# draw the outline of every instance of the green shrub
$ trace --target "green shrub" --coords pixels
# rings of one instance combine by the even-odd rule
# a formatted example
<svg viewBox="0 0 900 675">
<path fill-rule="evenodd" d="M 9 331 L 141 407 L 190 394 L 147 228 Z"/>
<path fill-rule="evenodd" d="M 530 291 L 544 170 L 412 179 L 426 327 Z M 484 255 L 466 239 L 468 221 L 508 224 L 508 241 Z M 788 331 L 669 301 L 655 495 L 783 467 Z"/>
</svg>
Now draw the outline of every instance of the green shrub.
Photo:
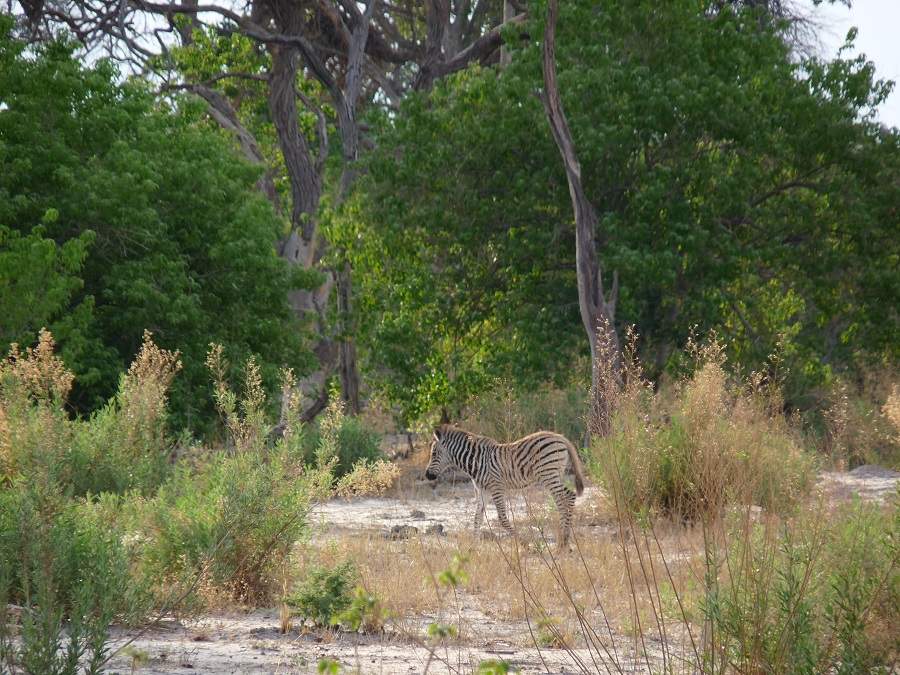
<svg viewBox="0 0 900 675">
<path fill-rule="evenodd" d="M 352 562 L 346 561 L 331 568 L 313 566 L 291 595 L 286 598 L 286 603 L 296 615 L 319 626 L 337 626 L 341 621 L 338 617 L 350 607 L 352 602 L 351 589 L 357 576 L 357 571 Z"/>
<path fill-rule="evenodd" d="M 92 502 L 67 500 L 50 488 L 21 480 L 0 495 L 0 661 L 11 670 L 18 668 L 35 673 L 78 673 L 80 660 L 86 672 L 98 672 L 107 654 L 110 624 L 115 620 L 137 622 L 143 619 L 151 607 L 150 598 L 145 586 L 131 575 L 132 561 L 122 541 L 121 531 L 102 506 Z M 21 641 L 15 642 L 5 632 L 7 601 L 22 607 Z"/>
<path fill-rule="evenodd" d="M 54 484 L 61 490 L 77 495 L 105 492 L 124 492 L 135 488 L 148 494 L 159 485 L 167 471 L 171 445 L 166 429 L 167 390 L 180 367 L 177 354 L 158 348 L 146 332 L 142 347 L 128 371 L 121 378 L 117 395 L 89 420 L 70 420 L 64 407 L 73 381 L 72 375 L 55 355 L 53 337 L 42 330 L 37 346 L 22 353 L 14 344 L 6 361 L 0 365 L 0 467 L 9 476 L 20 475 Z"/>
<path fill-rule="evenodd" d="M 359 418 L 345 415 L 342 402 L 338 395 L 332 395 L 331 402 L 315 428 L 304 440 L 305 460 L 308 464 L 322 465 L 334 459 L 333 470 L 335 477 L 339 478 L 351 472 L 360 460 L 373 462 L 383 457 L 380 448 L 380 434 L 366 428 Z"/>
<path fill-rule="evenodd" d="M 305 473 L 289 454 L 273 451 L 214 456 L 198 469 L 182 467 L 135 513 L 135 528 L 142 534 L 141 555 L 146 576 L 161 580 L 179 578 L 187 581 L 201 576 L 205 586 L 221 590 L 238 599 L 255 600 L 266 598 L 272 588 L 273 574 L 286 559 L 292 546 L 306 531 L 307 515 L 317 479 L 312 473 Z"/>
<path fill-rule="evenodd" d="M 349 606 L 334 616 L 335 621 L 354 632 L 371 633 L 383 632 L 385 622 L 389 616 L 388 610 L 384 607 L 380 598 L 374 593 L 369 592 L 364 586 L 357 585 L 353 593 Z"/>
<path fill-rule="evenodd" d="M 710 666 L 728 664 L 739 672 L 820 673 L 882 673 L 898 649 L 897 628 L 900 624 L 900 570 L 896 570 L 898 525 L 898 512 L 886 513 L 881 506 L 869 504 L 849 504 L 822 521 L 820 513 L 811 513 L 779 524 L 757 523 L 747 528 L 746 520 L 736 523 L 730 547 L 723 553 L 722 564 L 729 572 L 709 587 L 702 609 L 709 628 L 709 645 L 705 655 Z"/>
<path fill-rule="evenodd" d="M 516 672 L 507 661 L 503 660 L 488 659 L 480 662 L 479 663 L 476 669 L 476 675 L 506 675 L 511 672 Z"/>
<path fill-rule="evenodd" d="M 742 383 L 726 373 L 722 346 L 714 342 L 696 351 L 697 367 L 692 375 L 670 389 L 656 392 L 642 378 L 637 360 L 628 358 L 625 388 L 617 392 L 608 435 L 594 437 L 590 470 L 621 505 L 631 511 L 677 513 L 686 517 L 717 517 L 728 504 L 754 504 L 781 513 L 793 507 L 812 487 L 815 464 L 801 446 L 799 434 L 783 415 L 777 391 L 756 375 Z"/>
</svg>

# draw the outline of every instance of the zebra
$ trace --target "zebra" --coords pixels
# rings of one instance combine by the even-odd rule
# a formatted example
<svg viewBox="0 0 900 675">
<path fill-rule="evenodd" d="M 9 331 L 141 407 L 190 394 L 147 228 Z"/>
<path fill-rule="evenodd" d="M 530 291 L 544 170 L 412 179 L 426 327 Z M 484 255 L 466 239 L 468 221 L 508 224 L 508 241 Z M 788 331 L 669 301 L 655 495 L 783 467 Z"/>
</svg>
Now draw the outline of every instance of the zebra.
<svg viewBox="0 0 900 675">
<path fill-rule="evenodd" d="M 503 443 L 447 425 L 435 428 L 429 463 L 425 472 L 425 479 L 434 480 L 442 473 L 451 468 L 460 469 L 472 479 L 477 503 L 474 524 L 475 533 L 479 532 L 485 512 L 484 492 L 488 493 L 494 503 L 500 523 L 507 532 L 514 533 L 506 512 L 505 494 L 508 489 L 519 489 L 538 484 L 548 489 L 553 497 L 560 515 L 560 547 L 567 545 L 576 495 L 583 494 L 584 480 L 580 459 L 573 444 L 562 435 L 547 431 L 539 431 L 509 443 Z M 565 485 L 563 479 L 568 461 L 572 464 L 575 476 L 575 492 Z"/>
</svg>

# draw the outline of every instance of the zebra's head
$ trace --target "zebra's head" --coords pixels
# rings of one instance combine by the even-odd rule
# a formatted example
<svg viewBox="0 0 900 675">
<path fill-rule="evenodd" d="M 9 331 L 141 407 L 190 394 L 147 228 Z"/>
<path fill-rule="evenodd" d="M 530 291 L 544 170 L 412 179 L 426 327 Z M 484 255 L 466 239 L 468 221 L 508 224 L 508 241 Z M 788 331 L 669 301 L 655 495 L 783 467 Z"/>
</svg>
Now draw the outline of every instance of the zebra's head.
<svg viewBox="0 0 900 675">
<path fill-rule="evenodd" d="M 450 468 L 451 464 L 448 450 L 445 445 L 444 440 L 446 433 L 446 427 L 442 426 L 434 430 L 430 454 L 430 460 L 425 472 L 425 478 L 428 480 L 435 480 L 441 474 Z"/>
</svg>

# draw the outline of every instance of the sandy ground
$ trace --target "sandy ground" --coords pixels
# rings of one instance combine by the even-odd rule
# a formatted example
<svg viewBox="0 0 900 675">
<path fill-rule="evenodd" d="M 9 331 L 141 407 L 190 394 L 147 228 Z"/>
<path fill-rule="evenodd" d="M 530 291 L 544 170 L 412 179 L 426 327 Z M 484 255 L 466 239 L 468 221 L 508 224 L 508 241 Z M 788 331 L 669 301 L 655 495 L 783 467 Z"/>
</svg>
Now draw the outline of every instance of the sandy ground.
<svg viewBox="0 0 900 675">
<path fill-rule="evenodd" d="M 132 646 L 150 659 L 135 671 L 144 675 L 187 673 L 315 673 L 320 659 L 335 659 L 349 672 L 397 674 L 430 672 L 437 673 L 471 673 L 482 660 L 503 659 L 520 672 L 611 672 L 634 673 L 660 672 L 663 660 L 659 645 L 646 643 L 646 657 L 636 658 L 632 641 L 624 636 L 603 636 L 609 650 L 615 648 L 618 667 L 605 665 L 596 661 L 598 650 L 535 649 L 523 646 L 522 636 L 529 633 L 525 622 L 499 622 L 474 610 L 466 610 L 464 644 L 441 647 L 432 655 L 418 637 L 435 617 L 412 617 L 385 635 L 368 637 L 345 634 L 300 634 L 297 630 L 281 635 L 277 609 L 225 614 L 182 623 L 168 622 L 140 635 Z M 470 528 L 474 511 L 473 491 L 468 484 L 442 484 L 433 488 L 418 483 L 395 498 L 336 500 L 318 507 L 311 518 L 323 534 L 343 536 L 372 536 L 376 531 L 388 537 L 393 527 L 412 526 L 423 534 L 429 526 L 441 525 L 451 541 L 455 532 Z M 900 474 L 868 465 L 847 473 L 824 473 L 818 485 L 831 502 L 855 497 L 882 502 L 897 495 Z M 607 536 L 604 523 L 592 516 L 599 492 L 589 486 L 577 507 L 582 528 L 591 528 L 599 536 Z M 124 652 L 110 662 L 110 672 L 132 673 L 132 656 Z M 529 509 L 523 496 L 513 502 L 515 518 L 521 520 Z M 527 499 L 532 512 L 546 508 L 546 500 L 534 494 Z M 113 649 L 136 634 L 118 630 L 114 635 Z M 488 506 L 488 519 L 494 519 L 493 507 Z M 677 664 L 672 670 L 682 672 Z"/>
<path fill-rule="evenodd" d="M 133 643 L 133 647 L 149 656 L 149 661 L 136 670 L 143 675 L 205 673 L 316 673 L 319 660 L 328 659 L 339 661 L 343 669 L 364 673 L 423 673 L 427 664 L 431 673 L 471 673 L 481 661 L 502 659 L 522 673 L 552 672 L 557 673 L 581 672 L 579 661 L 590 671 L 605 672 L 604 668 L 587 649 L 569 651 L 558 649 L 522 649 L 500 643 L 484 646 L 452 645 L 437 648 L 429 662 L 430 650 L 400 637 L 366 638 L 362 636 L 319 634 L 300 635 L 295 632 L 283 635 L 278 630 L 279 617 L 276 611 L 257 611 L 249 614 L 211 617 L 185 624 L 174 624 L 153 630 Z M 612 672 L 649 673 L 646 662 L 627 658 L 624 652 L 627 647 L 618 645 L 619 668 Z M 110 672 L 130 673 L 132 656 L 121 655 L 110 663 Z M 662 661 L 653 646 L 649 645 L 650 661 L 655 666 Z"/>
</svg>

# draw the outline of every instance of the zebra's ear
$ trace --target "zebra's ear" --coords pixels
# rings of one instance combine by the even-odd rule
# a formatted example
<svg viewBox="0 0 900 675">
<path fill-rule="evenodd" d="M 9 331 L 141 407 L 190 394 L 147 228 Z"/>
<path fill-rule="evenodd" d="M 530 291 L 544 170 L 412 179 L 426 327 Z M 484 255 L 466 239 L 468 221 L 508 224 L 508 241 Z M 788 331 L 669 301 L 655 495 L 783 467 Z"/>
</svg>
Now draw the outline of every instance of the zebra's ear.
<svg viewBox="0 0 900 675">
<path fill-rule="evenodd" d="M 443 433 L 443 428 L 439 426 L 434 429 L 433 434 L 434 438 L 436 441 L 440 441 Z"/>
</svg>

